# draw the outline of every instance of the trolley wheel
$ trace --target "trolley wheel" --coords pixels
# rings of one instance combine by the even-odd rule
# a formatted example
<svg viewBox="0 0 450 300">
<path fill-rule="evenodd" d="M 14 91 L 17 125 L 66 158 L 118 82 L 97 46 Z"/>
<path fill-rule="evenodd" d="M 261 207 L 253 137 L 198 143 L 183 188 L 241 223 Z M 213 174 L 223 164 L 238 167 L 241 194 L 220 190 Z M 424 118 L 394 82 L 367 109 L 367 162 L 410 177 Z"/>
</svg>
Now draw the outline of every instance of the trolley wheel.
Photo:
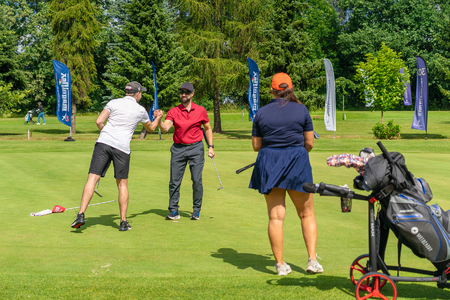
<svg viewBox="0 0 450 300">
<path fill-rule="evenodd" d="M 369 254 L 363 254 L 356 258 L 353 262 L 350 267 L 350 278 L 353 284 L 356 285 L 362 276 L 363 276 L 368 273 L 369 273 L 368 264 L 369 258 Z M 379 287 L 381 288 L 385 285 L 386 281 L 383 281 L 381 286 Z M 363 285 L 361 287 L 364 291 L 366 287 Z"/>
<path fill-rule="evenodd" d="M 397 299 L 397 289 L 394 282 L 385 274 L 381 273 L 370 272 L 361 277 L 356 286 L 355 296 L 357 300 L 363 300 L 371 298 L 380 298 L 386 300 L 393 300 Z M 392 286 L 392 290 L 387 288 L 385 288 L 381 293 L 381 288 L 387 284 L 388 283 Z M 393 295 L 389 296 L 386 296 L 386 292 Z"/>
</svg>

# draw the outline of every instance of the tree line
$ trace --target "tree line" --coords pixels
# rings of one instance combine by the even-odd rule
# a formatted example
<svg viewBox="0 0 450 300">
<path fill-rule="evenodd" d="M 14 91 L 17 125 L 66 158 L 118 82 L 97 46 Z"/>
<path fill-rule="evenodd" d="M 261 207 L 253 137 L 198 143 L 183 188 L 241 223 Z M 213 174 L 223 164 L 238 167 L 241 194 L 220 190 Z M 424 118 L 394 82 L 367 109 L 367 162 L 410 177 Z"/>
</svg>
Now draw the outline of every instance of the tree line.
<svg viewBox="0 0 450 300">
<path fill-rule="evenodd" d="M 258 63 L 261 73 L 261 105 L 268 103 L 271 77 L 278 72 L 285 72 L 291 75 L 297 96 L 310 110 L 323 109 L 326 91 L 323 59 L 328 58 L 334 66 L 338 100 L 345 94 L 345 109 L 364 109 L 364 102 L 356 84 L 362 79 L 358 74 L 358 67 L 370 53 L 374 55 L 384 46 L 399 54 L 410 75 L 411 87 L 415 88 L 416 56 L 421 56 L 426 61 L 429 73 L 429 109 L 449 109 L 450 89 L 450 31 L 450 1 L 394 0 L 215 0 L 56 0 L 50 1 L 28 0 L 0 0 L 0 13 L 4 16 L 0 24 L 0 115 L 20 115 L 42 102 L 48 114 L 56 111 L 56 101 L 52 58 L 65 63 L 72 72 L 72 112 L 100 112 L 107 101 L 124 95 L 124 85 L 133 80 L 141 82 L 149 90 L 140 102 L 149 110 L 153 99 L 153 61 L 157 72 L 159 107 L 166 110 L 179 103 L 178 88 L 185 80 L 194 84 L 196 96 L 194 101 L 214 112 L 214 132 L 221 132 L 220 109 L 223 102 L 230 101 L 242 105 L 247 103 L 248 72 L 247 57 L 251 58 Z M 405 109 L 401 102 L 391 109 Z M 342 108 L 342 103 L 337 101 L 338 110 Z"/>
</svg>

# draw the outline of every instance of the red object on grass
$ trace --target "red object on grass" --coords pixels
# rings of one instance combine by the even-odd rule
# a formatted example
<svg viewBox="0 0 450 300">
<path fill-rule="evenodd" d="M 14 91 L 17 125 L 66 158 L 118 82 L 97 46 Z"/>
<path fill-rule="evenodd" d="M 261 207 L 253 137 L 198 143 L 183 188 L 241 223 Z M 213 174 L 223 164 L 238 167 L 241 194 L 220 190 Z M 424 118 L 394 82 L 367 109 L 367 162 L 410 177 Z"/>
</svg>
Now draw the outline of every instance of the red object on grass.
<svg viewBox="0 0 450 300">
<path fill-rule="evenodd" d="M 66 209 L 64 207 L 57 205 L 56 204 L 52 210 L 52 213 L 57 213 L 64 212 Z"/>
</svg>

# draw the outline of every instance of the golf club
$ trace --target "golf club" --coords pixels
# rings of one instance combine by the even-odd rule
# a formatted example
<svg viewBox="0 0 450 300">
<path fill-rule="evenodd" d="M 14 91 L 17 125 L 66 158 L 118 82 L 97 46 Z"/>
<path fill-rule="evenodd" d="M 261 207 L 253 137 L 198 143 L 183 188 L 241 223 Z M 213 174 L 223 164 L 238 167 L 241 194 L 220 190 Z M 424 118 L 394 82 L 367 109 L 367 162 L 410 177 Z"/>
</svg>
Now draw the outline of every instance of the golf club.
<svg viewBox="0 0 450 300">
<path fill-rule="evenodd" d="M 219 179 L 220 187 L 218 190 L 221 190 L 223 187 L 221 182 L 220 177 L 217 170 L 214 159 L 212 156 L 210 156 L 213 162 L 218 178 Z M 207 145 L 208 146 L 209 144 L 206 137 L 206 133 L 203 127 L 202 129 L 204 138 Z"/>
<path fill-rule="evenodd" d="M 221 182 L 220 177 L 217 170 L 214 159 L 212 156 L 210 156 L 213 162 L 218 178 L 219 179 L 220 187 L 218 190 L 222 189 L 223 187 Z"/>
<path fill-rule="evenodd" d="M 255 164 L 256 163 L 252 163 L 240 169 L 236 170 L 236 174 L 238 174 L 254 166 Z"/>
<path fill-rule="evenodd" d="M 96 190 L 94 191 L 98 196 L 103 197 L 98 191 L 100 180 L 99 178 L 99 181 L 98 181 Z"/>
<path fill-rule="evenodd" d="M 87 205 L 89 206 L 93 206 L 103 204 L 114 202 L 117 200 L 111 200 L 109 201 L 102 202 L 91 204 Z M 67 210 L 68 210 L 80 208 L 80 206 L 77 207 L 69 208 L 64 209 Z"/>
</svg>

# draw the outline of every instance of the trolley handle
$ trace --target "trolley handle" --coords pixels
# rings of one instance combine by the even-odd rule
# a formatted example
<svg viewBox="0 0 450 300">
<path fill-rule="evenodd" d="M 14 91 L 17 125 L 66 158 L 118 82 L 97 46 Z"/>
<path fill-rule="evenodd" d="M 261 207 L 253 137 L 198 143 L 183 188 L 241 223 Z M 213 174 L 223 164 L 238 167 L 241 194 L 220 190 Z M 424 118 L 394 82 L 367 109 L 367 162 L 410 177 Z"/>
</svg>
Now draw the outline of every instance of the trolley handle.
<svg viewBox="0 0 450 300">
<path fill-rule="evenodd" d="M 347 187 L 344 187 L 328 184 L 321 182 L 320 184 L 308 183 L 303 183 L 303 188 L 306 192 L 311 193 L 317 193 L 323 196 L 331 196 L 343 198 L 348 198 L 367 201 L 372 197 L 358 194 L 356 194 Z"/>
<path fill-rule="evenodd" d="M 324 192 L 328 192 L 333 193 L 330 195 L 341 196 L 346 196 L 351 192 L 350 188 L 328 184 L 322 182 L 319 184 L 309 183 L 305 183 L 303 184 L 303 188 L 306 192 L 313 193 L 317 193 L 324 194 Z"/>
<path fill-rule="evenodd" d="M 382 152 L 384 157 L 388 160 L 391 165 L 395 164 L 394 163 L 394 162 L 392 158 L 389 154 L 387 150 L 384 146 L 380 140 L 378 143 L 377 141 L 377 144 Z"/>
</svg>

